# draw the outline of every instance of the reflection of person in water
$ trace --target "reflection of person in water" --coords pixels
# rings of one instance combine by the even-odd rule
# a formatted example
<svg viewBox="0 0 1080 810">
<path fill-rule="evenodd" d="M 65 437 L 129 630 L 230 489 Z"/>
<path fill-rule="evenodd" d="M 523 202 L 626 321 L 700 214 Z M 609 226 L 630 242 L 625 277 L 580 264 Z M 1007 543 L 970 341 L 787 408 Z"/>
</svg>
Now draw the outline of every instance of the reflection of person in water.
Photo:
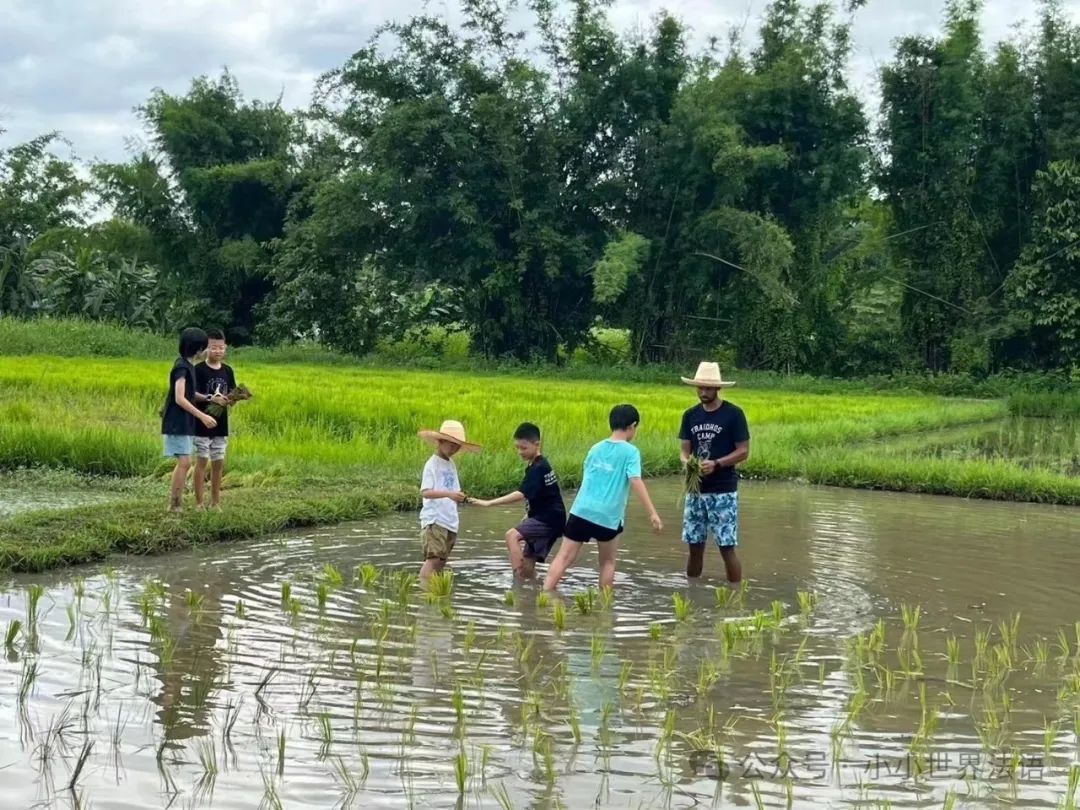
<svg viewBox="0 0 1080 810">
<path fill-rule="evenodd" d="M 165 741 L 170 743 L 202 736 L 209 732 L 215 691 L 223 684 L 219 683 L 223 670 L 218 643 L 222 638 L 222 620 L 221 583 L 204 581 L 205 587 L 194 592 L 203 599 L 200 605 L 189 605 L 185 590 L 186 582 L 167 583 L 167 595 L 162 618 L 169 638 L 175 644 L 169 663 L 162 660 L 162 639 L 151 645 L 158 657 L 154 668 L 162 687 L 153 700 L 160 707 L 157 716 L 164 730 Z"/>
<path fill-rule="evenodd" d="M 411 670 L 413 687 L 420 692 L 436 693 L 440 686 L 453 679 L 453 663 L 452 656 L 454 623 L 434 611 L 421 609 L 416 617 L 417 622 Z M 452 685 L 442 691 L 449 693 L 454 689 Z"/>
</svg>

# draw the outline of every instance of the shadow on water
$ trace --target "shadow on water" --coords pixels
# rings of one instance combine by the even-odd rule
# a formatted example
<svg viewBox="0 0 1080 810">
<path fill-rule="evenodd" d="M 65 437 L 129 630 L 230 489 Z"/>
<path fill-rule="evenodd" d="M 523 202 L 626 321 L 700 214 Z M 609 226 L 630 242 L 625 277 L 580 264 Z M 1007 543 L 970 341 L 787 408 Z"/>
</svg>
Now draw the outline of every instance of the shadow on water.
<svg viewBox="0 0 1080 810">
<path fill-rule="evenodd" d="M 751 583 L 745 594 L 724 584 L 719 553 L 708 551 L 704 581 L 687 586 L 677 526 L 677 483 L 657 482 L 653 491 L 670 528 L 657 538 L 634 506 L 621 548 L 614 604 L 595 594 L 595 551 L 589 549 L 559 595 L 542 598 L 536 583 L 513 583 L 503 557 L 502 533 L 518 516 L 512 511 L 464 510 L 451 597 L 428 601 L 409 578 L 418 568 L 415 518 L 399 514 L 364 523 L 150 559 L 117 559 L 114 569 L 87 568 L 13 580 L 0 600 L 2 625 L 22 621 L 0 671 L 0 790 L 7 806 L 69 806 L 72 773 L 85 803 L 106 807 L 499 807 L 691 807 L 719 801 L 746 806 L 860 806 L 887 801 L 894 807 L 942 806 L 952 790 L 976 806 L 1054 806 L 1069 787 L 1069 765 L 1076 755 L 1073 715 L 1080 704 L 1079 510 L 770 484 L 744 486 L 742 556 Z M 354 572 L 361 563 L 372 565 L 366 585 Z M 35 610 L 28 608 L 32 586 L 41 586 Z M 79 769 L 84 740 L 95 743 Z"/>
</svg>

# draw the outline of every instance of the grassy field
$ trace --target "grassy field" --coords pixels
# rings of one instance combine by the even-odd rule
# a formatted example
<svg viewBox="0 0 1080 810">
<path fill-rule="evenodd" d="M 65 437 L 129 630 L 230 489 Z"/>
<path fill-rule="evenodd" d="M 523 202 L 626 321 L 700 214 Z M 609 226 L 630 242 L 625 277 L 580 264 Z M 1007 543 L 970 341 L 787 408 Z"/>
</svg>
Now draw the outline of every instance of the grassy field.
<svg viewBox="0 0 1080 810">
<path fill-rule="evenodd" d="M 694 402 L 694 392 L 673 380 L 671 385 L 579 380 L 487 373 L 395 371 L 330 362 L 286 362 L 242 351 L 234 361 L 239 381 L 248 385 L 257 397 L 235 409 L 225 511 L 219 514 L 164 515 L 168 465 L 160 456 L 158 409 L 164 395 L 170 357 L 152 360 L 123 357 L 0 356 L 0 471 L 44 468 L 128 483 L 119 503 L 28 514 L 0 521 L 0 567 L 25 571 L 98 558 L 111 551 L 149 552 L 207 541 L 258 535 L 286 528 L 358 518 L 384 510 L 415 508 L 418 474 L 429 451 L 415 436 L 418 428 L 437 427 L 444 418 L 459 418 L 487 452 L 459 460 L 463 485 L 470 494 L 489 495 L 506 490 L 520 479 L 520 463 L 511 449 L 511 432 L 521 420 L 535 421 L 544 428 L 547 454 L 568 486 L 579 483 L 581 464 L 590 444 L 605 436 L 607 412 L 614 403 L 633 402 L 644 415 L 639 440 L 648 476 L 678 472 L 676 434 L 682 410 Z M 1003 499 L 1080 504 L 1080 479 L 1008 461 L 925 454 L 918 436 L 1009 418 L 1005 400 L 971 400 L 862 392 L 821 394 L 735 388 L 729 396 L 747 411 L 753 435 L 753 454 L 743 473 L 749 477 L 797 479 L 815 483 Z"/>
</svg>

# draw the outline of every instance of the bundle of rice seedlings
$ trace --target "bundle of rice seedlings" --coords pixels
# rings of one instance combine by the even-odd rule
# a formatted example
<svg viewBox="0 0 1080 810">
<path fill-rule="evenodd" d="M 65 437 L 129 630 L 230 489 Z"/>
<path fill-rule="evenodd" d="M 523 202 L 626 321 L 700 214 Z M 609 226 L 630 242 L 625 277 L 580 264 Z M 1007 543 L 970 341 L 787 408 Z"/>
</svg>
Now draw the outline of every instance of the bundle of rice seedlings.
<svg viewBox="0 0 1080 810">
<path fill-rule="evenodd" d="M 249 389 L 244 385 L 239 385 L 227 394 L 226 399 L 229 405 L 225 406 L 213 403 L 208 406 L 207 411 L 210 415 L 216 418 L 221 416 L 225 411 L 226 407 L 232 406 L 239 402 L 252 399 L 253 395 Z"/>
<path fill-rule="evenodd" d="M 702 466 L 702 460 L 696 456 L 691 456 L 684 466 L 684 494 L 701 494 L 701 485 L 704 474 Z"/>
</svg>

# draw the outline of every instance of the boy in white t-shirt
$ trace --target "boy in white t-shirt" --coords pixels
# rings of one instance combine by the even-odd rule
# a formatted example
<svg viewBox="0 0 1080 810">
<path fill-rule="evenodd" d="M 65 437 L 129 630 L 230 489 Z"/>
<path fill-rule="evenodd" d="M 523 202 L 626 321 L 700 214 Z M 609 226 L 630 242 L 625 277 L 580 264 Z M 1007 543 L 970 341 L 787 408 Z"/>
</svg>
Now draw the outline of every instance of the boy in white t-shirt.
<svg viewBox="0 0 1080 810">
<path fill-rule="evenodd" d="M 479 452 L 480 446 L 467 442 L 464 426 L 459 422 L 447 419 L 438 431 L 422 430 L 418 435 L 437 449 L 426 463 L 422 474 L 421 491 L 423 502 L 420 513 L 421 533 L 424 561 L 420 574 L 421 580 L 427 581 L 433 574 L 442 571 L 456 542 L 459 527 L 458 504 L 465 501 L 453 457 L 460 451 Z"/>
</svg>

